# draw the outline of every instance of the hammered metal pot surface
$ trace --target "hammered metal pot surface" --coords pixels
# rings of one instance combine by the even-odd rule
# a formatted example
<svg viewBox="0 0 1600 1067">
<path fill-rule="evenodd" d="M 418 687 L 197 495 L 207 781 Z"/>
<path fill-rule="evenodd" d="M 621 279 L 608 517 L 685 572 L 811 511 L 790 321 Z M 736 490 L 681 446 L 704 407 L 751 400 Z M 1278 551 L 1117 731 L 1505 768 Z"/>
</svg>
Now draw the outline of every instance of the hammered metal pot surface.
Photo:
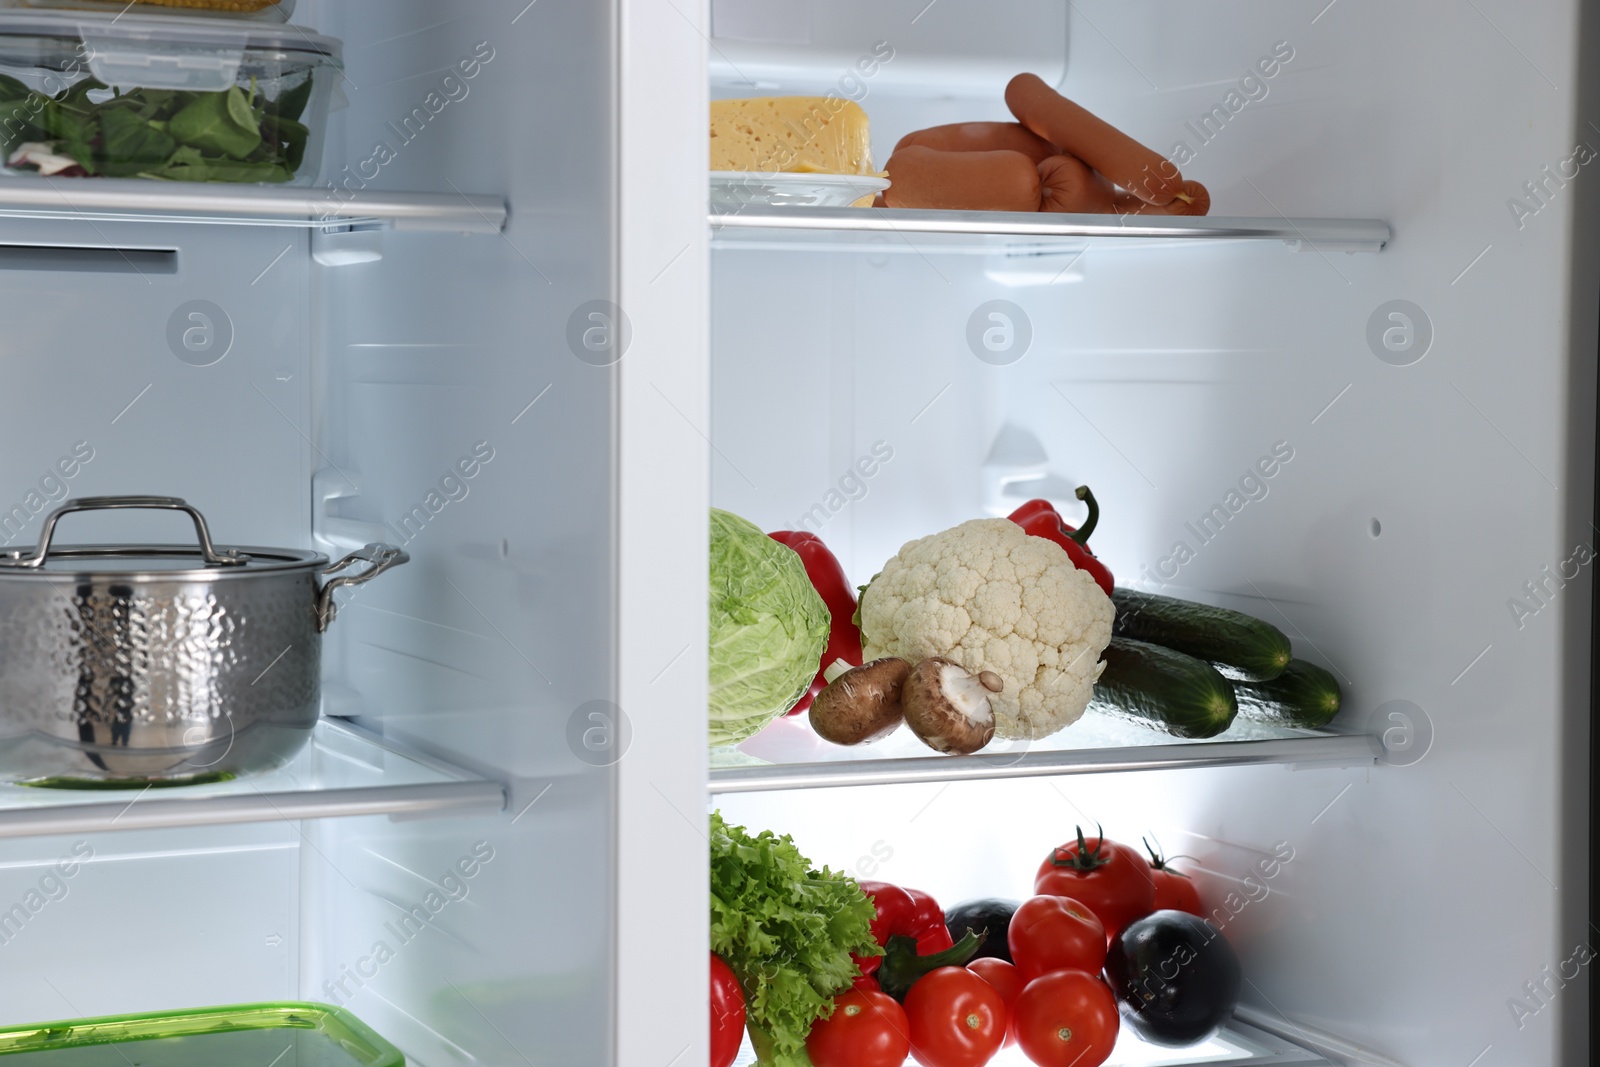
<svg viewBox="0 0 1600 1067">
<path fill-rule="evenodd" d="M 184 781 L 263 770 L 286 763 L 303 746 L 318 718 L 321 638 L 318 628 L 316 570 L 227 575 L 225 580 L 109 574 L 39 574 L 0 583 L 0 781 L 80 780 Z"/>
</svg>

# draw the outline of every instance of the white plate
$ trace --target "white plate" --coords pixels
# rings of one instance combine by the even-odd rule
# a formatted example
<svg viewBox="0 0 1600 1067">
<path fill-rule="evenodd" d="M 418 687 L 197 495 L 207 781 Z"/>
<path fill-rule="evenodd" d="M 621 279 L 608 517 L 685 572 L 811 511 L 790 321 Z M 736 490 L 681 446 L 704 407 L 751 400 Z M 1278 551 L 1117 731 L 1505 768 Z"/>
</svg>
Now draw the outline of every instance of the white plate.
<svg viewBox="0 0 1600 1067">
<path fill-rule="evenodd" d="M 813 173 L 770 173 L 727 171 L 713 171 L 710 175 L 710 205 L 713 210 L 725 212 L 736 211 L 747 206 L 802 206 L 835 207 L 849 206 L 864 197 L 874 196 L 889 187 L 889 180 L 872 176 Z"/>
</svg>

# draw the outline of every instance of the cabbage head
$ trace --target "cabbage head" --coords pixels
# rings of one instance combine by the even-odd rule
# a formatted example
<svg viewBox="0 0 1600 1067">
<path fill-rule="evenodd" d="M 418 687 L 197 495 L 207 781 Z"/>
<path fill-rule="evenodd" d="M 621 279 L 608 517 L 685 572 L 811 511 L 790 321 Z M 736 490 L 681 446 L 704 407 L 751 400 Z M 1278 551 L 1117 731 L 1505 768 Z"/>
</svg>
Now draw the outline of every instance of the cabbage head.
<svg viewBox="0 0 1600 1067">
<path fill-rule="evenodd" d="M 734 744 L 753 735 L 795 705 L 816 675 L 829 633 L 830 613 L 808 578 L 799 556 L 749 521 L 714 507 L 711 511 L 709 612 L 709 717 L 711 746 Z"/>
</svg>

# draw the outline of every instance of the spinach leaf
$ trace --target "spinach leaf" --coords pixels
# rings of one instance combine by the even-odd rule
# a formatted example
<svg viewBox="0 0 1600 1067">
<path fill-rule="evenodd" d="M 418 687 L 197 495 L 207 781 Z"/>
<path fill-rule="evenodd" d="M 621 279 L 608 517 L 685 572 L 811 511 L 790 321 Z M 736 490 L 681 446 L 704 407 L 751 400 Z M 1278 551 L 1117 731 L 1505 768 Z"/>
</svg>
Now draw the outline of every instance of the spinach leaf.
<svg viewBox="0 0 1600 1067">
<path fill-rule="evenodd" d="M 8 149 L 25 142 L 48 140 L 50 135 L 37 124 L 43 107 L 39 100 L 25 98 L 0 101 L 0 140 Z"/>
<path fill-rule="evenodd" d="M 254 121 L 245 94 L 235 86 L 224 92 L 196 94 L 193 100 L 174 115 L 168 125 L 168 133 L 180 144 L 214 152 L 236 159 L 243 159 L 261 144 L 261 131 Z"/>
<path fill-rule="evenodd" d="M 102 140 L 99 158 L 107 164 L 136 164 L 142 167 L 168 160 L 178 145 L 166 132 L 154 127 L 129 107 L 116 108 L 103 108 L 100 113 Z"/>
<path fill-rule="evenodd" d="M 299 120 L 309 102 L 313 86 L 312 79 L 308 76 L 301 84 L 280 93 L 276 103 L 277 114 L 281 117 L 290 120 Z"/>
<path fill-rule="evenodd" d="M 94 139 L 94 119 L 92 113 L 78 110 L 58 100 L 49 100 L 41 111 L 39 124 L 55 139 L 73 142 L 88 143 Z"/>
<path fill-rule="evenodd" d="M 279 163 L 265 162 L 250 163 L 206 158 L 196 149 L 190 146 L 179 147 L 165 166 L 140 170 L 141 176 L 187 181 L 266 182 L 282 182 L 292 179 L 292 172 Z"/>
<path fill-rule="evenodd" d="M 0 73 L 0 101 L 24 100 L 34 92 L 27 85 L 15 78 Z"/>
<path fill-rule="evenodd" d="M 281 117 L 269 117 L 263 127 L 263 136 L 273 144 L 282 146 L 282 152 L 291 170 L 296 172 L 304 161 L 310 136 L 310 129 L 301 123 Z"/>
</svg>

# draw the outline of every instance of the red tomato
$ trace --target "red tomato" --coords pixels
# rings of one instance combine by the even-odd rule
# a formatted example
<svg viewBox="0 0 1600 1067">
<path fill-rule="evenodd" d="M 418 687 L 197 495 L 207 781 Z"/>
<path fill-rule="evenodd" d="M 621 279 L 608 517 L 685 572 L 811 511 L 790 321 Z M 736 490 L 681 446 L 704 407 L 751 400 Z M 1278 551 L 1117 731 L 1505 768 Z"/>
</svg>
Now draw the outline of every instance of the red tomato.
<svg viewBox="0 0 1600 1067">
<path fill-rule="evenodd" d="M 1041 895 L 1024 902 L 1013 915 L 1008 934 L 1008 944 L 1014 963 L 1025 983 L 1055 970 L 1073 969 L 1097 974 L 1105 962 L 1107 941 L 1105 929 L 1097 916 L 1085 905 L 1069 897 Z"/>
<path fill-rule="evenodd" d="M 1096 976 L 1082 971 L 1064 970 L 1046 975 L 1029 982 L 1016 1001 L 1013 1023 L 1021 1049 L 1037 1067 L 1097 1067 L 1111 1055 L 1120 1026 L 1117 1004 L 1111 990 Z"/>
<path fill-rule="evenodd" d="M 834 1011 L 832 1015 L 815 1023 L 806 1041 L 806 1050 L 814 1067 L 902 1067 L 910 1048 L 910 1030 L 905 1010 L 893 998 L 881 992 L 850 990 L 834 998 Z"/>
<path fill-rule="evenodd" d="M 731 968 L 716 953 L 711 953 L 710 966 L 710 1067 L 729 1067 L 737 1056 L 743 1037 L 746 1019 L 746 1006 L 741 988 Z"/>
<path fill-rule="evenodd" d="M 1197 887 L 1191 879 L 1171 866 L 1171 860 L 1147 839 L 1143 839 L 1149 858 L 1152 878 L 1156 889 L 1154 910 L 1180 910 L 1201 918 L 1205 917 L 1200 900 Z"/>
<path fill-rule="evenodd" d="M 967 965 L 968 969 L 977 974 L 997 990 L 1001 995 L 1007 1008 L 1008 1024 L 1004 1045 L 1008 1047 L 1015 1044 L 1015 1036 L 1009 1025 L 1010 1012 L 1025 983 L 1020 973 L 1013 964 L 995 957 L 983 957 L 973 960 Z"/>
<path fill-rule="evenodd" d="M 1199 917 L 1205 917 L 1196 885 L 1192 879 L 1170 868 L 1153 869 L 1152 874 L 1155 887 L 1154 910 L 1180 910 Z"/>
<path fill-rule="evenodd" d="M 904 1005 L 910 1026 L 911 1056 L 923 1067 L 983 1067 L 1003 1045 L 1007 1023 L 1007 1012 L 1003 996 L 979 975 L 963 967 L 936 968 L 917 981 L 906 995 Z"/>
<path fill-rule="evenodd" d="M 1103 924 L 1108 941 L 1130 923 L 1154 911 L 1155 888 L 1149 863 L 1133 849 L 1099 836 L 1085 839 L 1080 828 L 1077 839 L 1054 850 L 1041 864 L 1035 880 L 1035 893 L 1068 897 L 1088 907 Z"/>
</svg>

